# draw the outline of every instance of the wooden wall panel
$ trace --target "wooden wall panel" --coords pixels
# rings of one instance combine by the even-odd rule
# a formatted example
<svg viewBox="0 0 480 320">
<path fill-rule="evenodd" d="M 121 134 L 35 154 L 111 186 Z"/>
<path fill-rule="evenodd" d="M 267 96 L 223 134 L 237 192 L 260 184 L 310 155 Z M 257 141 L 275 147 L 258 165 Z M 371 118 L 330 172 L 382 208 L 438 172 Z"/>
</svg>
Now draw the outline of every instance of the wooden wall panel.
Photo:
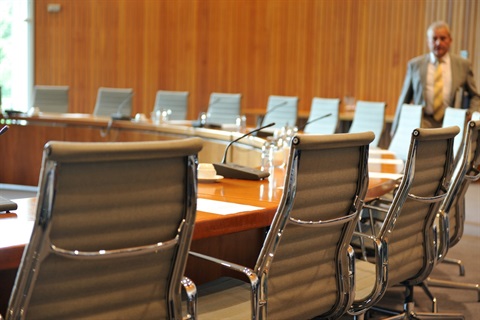
<svg viewBox="0 0 480 320">
<path fill-rule="evenodd" d="M 156 91 L 160 89 L 190 91 L 189 118 L 194 119 L 199 112 L 206 110 L 210 92 L 237 92 L 243 94 L 242 111 L 265 108 L 269 94 L 294 95 L 300 98 L 299 110 L 307 114 L 313 97 L 354 97 L 358 100 L 387 101 L 389 114 L 393 114 L 402 84 L 407 61 L 414 56 L 426 52 L 425 29 L 433 20 L 442 19 L 451 24 L 454 40 L 452 51 L 468 50 L 479 82 L 479 0 L 402 1 L 398 0 L 192 0 L 56 0 L 61 6 L 60 13 L 48 13 L 46 7 L 50 0 L 35 0 L 35 84 L 70 85 L 70 102 L 72 112 L 92 113 L 99 86 L 132 87 L 135 91 L 133 111 L 149 114 L 153 106 Z"/>
</svg>

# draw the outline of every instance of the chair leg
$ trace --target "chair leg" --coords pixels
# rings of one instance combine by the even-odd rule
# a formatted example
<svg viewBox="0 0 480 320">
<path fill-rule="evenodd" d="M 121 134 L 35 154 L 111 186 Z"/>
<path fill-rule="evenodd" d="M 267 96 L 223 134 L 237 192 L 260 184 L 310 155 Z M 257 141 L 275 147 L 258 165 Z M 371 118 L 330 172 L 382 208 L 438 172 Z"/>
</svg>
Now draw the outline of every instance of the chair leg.
<svg viewBox="0 0 480 320">
<path fill-rule="evenodd" d="M 442 262 L 450 264 L 453 264 L 458 265 L 459 268 L 459 272 L 460 276 L 465 276 L 465 267 L 462 261 L 458 259 L 454 259 L 446 257 Z"/>
<path fill-rule="evenodd" d="M 426 279 L 426 283 L 431 286 L 448 288 L 459 289 L 472 290 L 477 292 L 477 302 L 480 302 L 480 286 L 478 283 L 476 284 L 465 283 L 450 281 L 436 279 L 432 279 L 430 277 Z"/>
<path fill-rule="evenodd" d="M 436 298 L 430 290 L 426 282 L 425 281 L 419 284 L 419 285 L 423 290 L 424 292 L 429 298 L 432 302 L 432 311 L 433 313 L 437 313 L 438 311 L 437 300 Z"/>
<path fill-rule="evenodd" d="M 434 312 L 430 313 L 422 312 L 415 312 L 414 307 L 413 290 L 414 286 L 406 286 L 404 308 L 403 313 L 394 315 L 390 317 L 384 318 L 389 320 L 412 319 L 458 319 L 463 320 L 464 316 L 459 313 L 438 313 Z M 429 290 L 427 285 L 422 285 L 422 287 L 426 293 L 434 299 Z M 383 309 L 376 307 L 371 309 L 383 312 Z M 387 314 L 393 314 L 393 311 L 387 311 Z M 436 305 L 434 305 L 434 311 L 436 311 Z"/>
</svg>

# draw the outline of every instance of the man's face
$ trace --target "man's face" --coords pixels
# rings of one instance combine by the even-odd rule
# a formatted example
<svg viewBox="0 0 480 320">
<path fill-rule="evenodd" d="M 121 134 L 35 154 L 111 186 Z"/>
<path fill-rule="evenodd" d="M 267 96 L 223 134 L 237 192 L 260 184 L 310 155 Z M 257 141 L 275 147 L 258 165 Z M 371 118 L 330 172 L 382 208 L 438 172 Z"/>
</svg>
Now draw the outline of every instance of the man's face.
<svg viewBox="0 0 480 320">
<path fill-rule="evenodd" d="M 438 58 L 442 57 L 448 52 L 452 40 L 449 33 L 447 29 L 443 27 L 432 30 L 430 29 L 427 34 L 427 40 L 428 46 L 431 52 Z"/>
</svg>

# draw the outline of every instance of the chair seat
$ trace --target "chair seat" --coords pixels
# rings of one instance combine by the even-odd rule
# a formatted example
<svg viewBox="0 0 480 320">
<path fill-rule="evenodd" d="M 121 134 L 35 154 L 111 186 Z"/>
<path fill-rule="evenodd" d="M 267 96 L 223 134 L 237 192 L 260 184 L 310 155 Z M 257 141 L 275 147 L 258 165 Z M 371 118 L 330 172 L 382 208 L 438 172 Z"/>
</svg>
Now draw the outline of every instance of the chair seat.
<svg viewBox="0 0 480 320">
<path fill-rule="evenodd" d="M 206 284 L 197 287 L 198 299 L 197 310 L 199 319 L 248 319 L 251 317 L 250 296 L 250 284 L 234 278 L 222 277 Z"/>
<path fill-rule="evenodd" d="M 355 260 L 355 284 L 356 282 L 355 298 L 358 300 L 363 300 L 367 298 L 374 288 L 375 283 L 376 279 L 376 275 L 375 264 L 371 263 L 361 260 Z"/>
</svg>

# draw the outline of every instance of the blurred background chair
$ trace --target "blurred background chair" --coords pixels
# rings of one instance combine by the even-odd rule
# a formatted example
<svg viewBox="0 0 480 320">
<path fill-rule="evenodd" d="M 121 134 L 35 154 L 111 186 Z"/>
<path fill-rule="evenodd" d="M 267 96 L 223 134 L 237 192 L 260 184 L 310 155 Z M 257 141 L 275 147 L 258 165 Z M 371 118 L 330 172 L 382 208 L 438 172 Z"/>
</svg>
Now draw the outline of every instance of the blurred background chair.
<svg viewBox="0 0 480 320">
<path fill-rule="evenodd" d="M 181 319 L 181 286 L 185 284 L 190 303 L 188 309 L 193 312 L 196 292 L 193 283 L 183 276 L 194 225 L 196 209 L 196 169 L 197 155 L 203 145 L 200 138 L 171 141 L 148 142 L 98 143 L 52 142 L 46 143 L 40 179 L 36 217 L 31 240 L 26 247 L 11 296 L 6 319 L 30 318 L 53 319 L 91 318 L 100 319 L 142 319 L 146 318 Z"/>
<path fill-rule="evenodd" d="M 465 127 L 467 123 L 467 113 L 468 109 L 464 109 L 446 108 L 442 125 L 443 127 L 454 126 L 458 126 L 460 129 L 460 133 L 456 137 L 454 141 L 454 157 L 458 156 L 457 155 L 463 140 Z"/>
<path fill-rule="evenodd" d="M 453 141 L 459 130 L 458 126 L 433 129 L 416 129 L 412 132 L 410 147 L 405 165 L 404 174 L 397 191 L 391 201 L 377 199 L 365 205 L 364 209 L 386 212 L 385 220 L 381 221 L 368 220 L 357 234 L 371 250 L 361 250 L 362 253 L 370 252 L 372 256 L 356 260 L 356 292 L 355 299 L 350 314 L 363 315 L 369 308 L 392 315 L 397 313 L 393 310 L 389 310 L 377 304 L 387 289 L 399 285 L 405 286 L 404 310 L 391 319 L 430 318 L 462 319 L 463 315 L 444 313 L 416 313 L 414 309 L 413 290 L 415 285 L 423 282 L 430 274 L 434 266 L 436 258 L 435 236 L 433 225 L 441 202 L 445 197 L 453 166 Z"/>
<path fill-rule="evenodd" d="M 466 127 L 464 141 L 459 152 L 460 158 L 452 180 L 448 195 L 440 209 L 440 213 L 443 220 L 439 220 L 439 232 L 446 232 L 448 237 L 448 242 L 445 244 L 440 243 L 438 258 L 440 262 L 454 264 L 459 266 L 461 276 L 465 276 L 465 269 L 461 260 L 446 257 L 447 251 L 458 243 L 461 239 L 463 235 L 465 219 L 465 195 L 471 183 L 480 179 L 479 164 L 480 166 L 480 120 L 470 121 Z M 434 279 L 429 277 L 426 282 L 430 286 L 469 290 L 477 291 L 477 301 L 480 302 L 480 284 L 476 283 L 467 283 L 448 281 L 438 279 Z"/>
<path fill-rule="evenodd" d="M 33 107 L 39 108 L 40 112 L 55 113 L 67 113 L 69 105 L 69 86 L 51 86 L 37 85 L 34 87 L 33 102 Z"/>
<path fill-rule="evenodd" d="M 373 147 L 378 147 L 379 142 L 384 128 L 385 120 L 385 115 L 386 103 L 382 102 L 361 101 L 357 101 L 353 120 L 349 130 L 350 133 L 369 131 L 373 131 L 375 135 L 375 138 L 371 145 Z"/>
<path fill-rule="evenodd" d="M 298 106 L 298 97 L 290 96 L 282 96 L 270 95 L 268 99 L 266 112 L 262 118 L 261 116 L 261 124 L 265 125 L 270 123 L 275 122 L 275 126 L 268 128 L 272 130 L 277 129 L 287 126 L 292 127 L 296 125 L 297 120 Z"/>
<path fill-rule="evenodd" d="M 199 287 L 198 314 L 205 319 L 221 319 L 234 315 L 239 319 L 310 319 L 315 317 L 337 319 L 349 308 L 353 298 L 353 251 L 349 245 L 368 184 L 368 147 L 374 137 L 372 132 L 354 134 L 310 135 L 298 135 L 293 139 L 288 162 L 283 194 L 255 266 L 254 270 L 193 252 L 193 256 L 209 260 L 244 274 L 246 282 L 231 278 L 222 278 Z"/>
<path fill-rule="evenodd" d="M 336 131 L 339 119 L 339 113 L 340 99 L 330 99 L 314 97 L 312 101 L 309 117 L 303 130 L 304 133 L 319 134 L 332 134 Z"/>
<path fill-rule="evenodd" d="M 153 111 L 171 110 L 171 113 L 169 115 L 169 120 L 186 120 L 187 116 L 189 92 L 183 91 L 169 91 L 159 90 L 157 92 Z"/>
<path fill-rule="evenodd" d="M 211 93 L 207 112 L 207 116 L 206 123 L 215 125 L 236 124 L 236 118 L 240 115 L 241 111 L 241 101 L 242 95 L 237 93 Z"/>
<path fill-rule="evenodd" d="M 133 88 L 112 88 L 100 87 L 97 94 L 96 104 L 94 109 L 93 116 L 103 116 L 112 117 L 112 115 L 117 115 L 120 117 L 122 116 L 127 118 L 131 117 L 132 110 L 132 106 Z"/>
<path fill-rule="evenodd" d="M 407 157 L 411 139 L 411 134 L 415 128 L 421 128 L 421 124 L 423 113 L 423 106 L 419 105 L 410 105 L 406 104 L 402 107 L 398 122 L 397 129 L 389 145 L 388 150 L 394 152 L 396 157 L 405 161 Z"/>
</svg>

